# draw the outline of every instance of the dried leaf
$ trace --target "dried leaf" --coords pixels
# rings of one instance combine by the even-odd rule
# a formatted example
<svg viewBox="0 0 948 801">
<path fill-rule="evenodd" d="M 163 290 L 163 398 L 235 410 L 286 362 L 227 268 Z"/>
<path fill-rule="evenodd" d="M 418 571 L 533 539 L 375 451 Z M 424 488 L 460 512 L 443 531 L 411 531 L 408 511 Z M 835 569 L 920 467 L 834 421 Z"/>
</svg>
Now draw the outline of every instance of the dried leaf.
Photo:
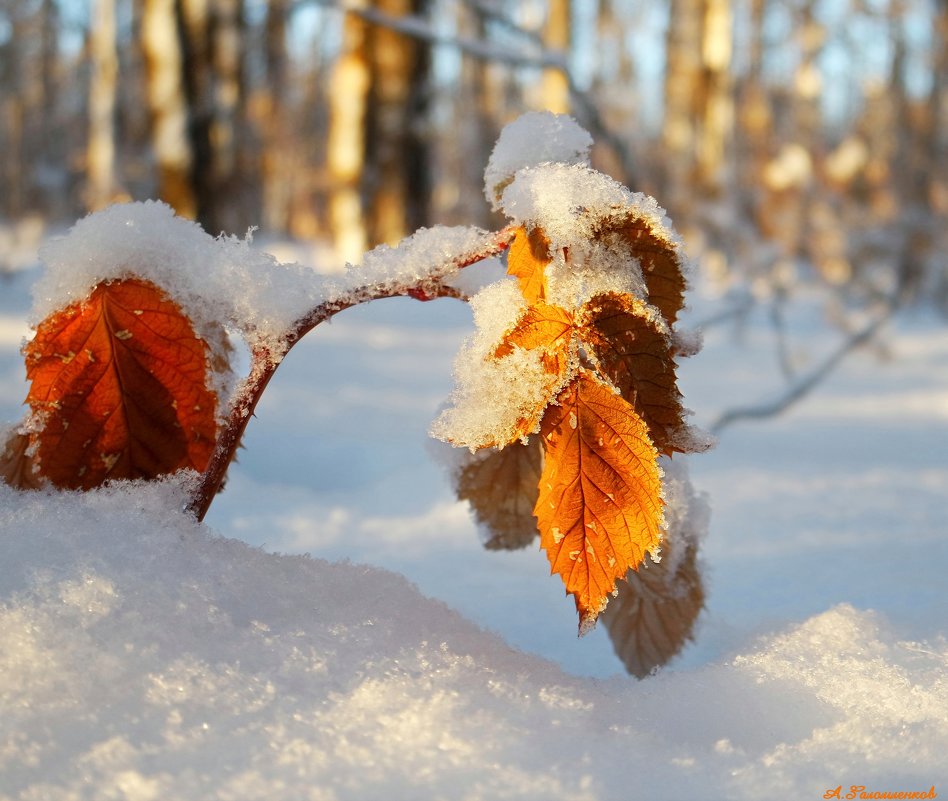
<svg viewBox="0 0 948 801">
<path fill-rule="evenodd" d="M 663 559 L 658 563 L 647 562 L 647 567 L 628 573 L 625 582 L 618 582 L 616 596 L 601 616 L 615 652 L 630 674 L 643 678 L 675 656 L 692 637 L 695 622 L 704 604 L 704 588 L 697 562 L 697 547 L 690 543 L 679 543 L 687 549 L 680 559 L 675 559 L 665 542 L 663 546 Z M 669 566 L 675 569 L 669 574 Z"/>
<path fill-rule="evenodd" d="M 0 480 L 16 489 L 38 489 L 42 484 L 41 478 L 36 471 L 36 464 L 30 449 L 30 436 L 14 430 L 0 448 Z"/>
<path fill-rule="evenodd" d="M 684 294 L 686 286 L 681 259 L 673 244 L 664 237 L 656 233 L 648 220 L 630 211 L 606 219 L 593 235 L 600 239 L 617 239 L 615 246 L 623 248 L 640 263 L 648 294 L 648 302 L 659 309 L 670 328 L 675 323 L 684 303 Z"/>
<path fill-rule="evenodd" d="M 516 232 L 508 253 L 508 274 L 517 277 L 522 294 L 528 303 L 532 304 L 545 300 L 546 294 L 545 268 L 551 262 L 550 244 L 542 230 L 537 227 L 527 231 L 526 227 L 520 227 Z"/>
<path fill-rule="evenodd" d="M 114 478 L 150 478 L 183 468 L 204 469 L 211 454 L 216 434 L 215 394 L 207 388 L 208 347 L 194 332 L 188 317 L 154 285 L 134 278 L 97 285 L 88 299 L 51 315 L 39 325 L 35 338 L 24 349 L 31 386 L 27 399 L 41 430 L 31 435 L 41 475 L 59 488 L 87 489 Z"/>
<path fill-rule="evenodd" d="M 498 450 L 483 450 L 466 456 L 464 465 L 454 476 L 457 498 L 469 502 L 479 525 L 485 529 L 486 537 L 483 545 L 490 550 L 511 550 L 527 547 L 539 534 L 533 512 L 537 498 L 542 456 L 539 438 L 533 436 L 526 444 L 517 442 Z"/>
<path fill-rule="evenodd" d="M 614 294 L 595 297 L 584 310 L 587 330 L 586 339 L 591 345 L 604 375 L 608 377 L 647 425 L 653 444 L 663 455 L 684 450 L 686 424 L 681 392 L 677 389 L 673 346 L 670 337 L 659 329 L 629 298 Z"/>
<path fill-rule="evenodd" d="M 568 593 L 573 594 L 580 617 L 582 634 L 604 608 L 617 580 L 641 563 L 646 552 L 660 543 L 663 505 L 656 451 L 649 440 L 647 427 L 631 406 L 587 370 L 582 370 L 558 397 L 558 404 L 548 409 L 541 426 L 545 457 L 535 512 L 541 535 L 541 546 L 546 550 L 552 571 L 562 576 Z"/>
</svg>

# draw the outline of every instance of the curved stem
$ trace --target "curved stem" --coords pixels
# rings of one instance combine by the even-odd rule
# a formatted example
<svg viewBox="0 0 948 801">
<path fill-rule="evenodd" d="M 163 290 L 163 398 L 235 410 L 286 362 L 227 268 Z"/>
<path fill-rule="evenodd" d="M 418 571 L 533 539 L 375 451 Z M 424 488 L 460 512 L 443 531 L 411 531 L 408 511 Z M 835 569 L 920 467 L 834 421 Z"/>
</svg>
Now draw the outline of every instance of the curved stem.
<svg viewBox="0 0 948 801">
<path fill-rule="evenodd" d="M 188 509 L 199 521 L 204 519 L 214 498 L 220 490 L 227 472 L 248 424 L 263 393 L 282 360 L 292 347 L 311 330 L 341 311 L 368 301 L 392 297 L 407 296 L 423 301 L 444 297 L 464 298 L 458 290 L 443 283 L 444 275 L 503 252 L 513 238 L 514 228 L 508 227 L 497 233 L 488 247 L 477 252 L 462 255 L 443 266 L 441 275 L 436 273 L 411 285 L 369 285 L 348 293 L 345 299 L 324 302 L 299 319 L 282 340 L 280 351 L 274 354 L 270 348 L 260 345 L 252 346 L 250 372 L 237 393 L 226 422 L 218 434 L 215 450 L 193 493 Z"/>
</svg>

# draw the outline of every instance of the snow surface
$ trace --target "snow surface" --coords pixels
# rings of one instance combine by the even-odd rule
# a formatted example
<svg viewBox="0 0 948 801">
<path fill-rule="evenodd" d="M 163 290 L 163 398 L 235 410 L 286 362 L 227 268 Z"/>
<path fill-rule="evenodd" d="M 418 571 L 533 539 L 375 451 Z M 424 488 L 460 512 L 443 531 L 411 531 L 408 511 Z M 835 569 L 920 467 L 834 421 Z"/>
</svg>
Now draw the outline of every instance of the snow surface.
<svg viewBox="0 0 948 801">
<path fill-rule="evenodd" d="M 843 604 L 741 649 L 731 660 L 640 682 L 573 677 L 543 659 L 519 653 L 389 571 L 298 556 L 278 556 L 223 538 L 174 509 L 185 502 L 179 485 L 169 482 L 150 486 L 121 486 L 86 494 L 24 494 L 0 487 L 0 529 L 5 551 L 0 573 L 0 799 L 364 799 L 368 798 L 605 799 L 635 797 L 724 799 L 817 796 L 840 782 L 921 790 L 946 780 L 944 754 L 948 746 L 948 643 L 905 643 L 874 615 Z"/>
</svg>

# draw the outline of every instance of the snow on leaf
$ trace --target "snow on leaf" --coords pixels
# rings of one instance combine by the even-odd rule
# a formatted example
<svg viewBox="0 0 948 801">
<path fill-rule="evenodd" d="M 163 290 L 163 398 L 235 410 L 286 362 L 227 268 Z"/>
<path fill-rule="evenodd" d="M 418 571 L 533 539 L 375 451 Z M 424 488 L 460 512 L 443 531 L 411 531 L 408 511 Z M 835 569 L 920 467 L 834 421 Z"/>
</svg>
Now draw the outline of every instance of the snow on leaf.
<svg viewBox="0 0 948 801">
<path fill-rule="evenodd" d="M 38 325 L 34 339 L 23 348 L 31 387 L 27 399 L 38 426 L 30 435 L 41 476 L 60 488 L 87 489 L 102 484 L 106 479 L 151 478 L 185 468 L 203 470 L 213 449 L 216 431 L 216 396 L 208 387 L 208 345 L 195 335 L 189 318 L 153 284 L 135 278 L 100 283 L 88 298 L 50 315 Z"/>
<path fill-rule="evenodd" d="M 583 633 L 605 607 L 618 579 L 641 563 L 647 551 L 655 549 L 660 542 L 663 519 L 662 491 L 656 451 L 649 439 L 646 424 L 623 399 L 585 368 L 560 394 L 555 405 L 549 408 L 540 426 L 545 458 L 535 510 L 543 546 L 554 572 L 562 576 L 567 592 L 574 596 Z"/>
<path fill-rule="evenodd" d="M 511 550 L 526 547 L 535 539 L 538 533 L 533 511 L 537 498 L 542 459 L 542 450 L 538 437 L 532 437 L 526 444 L 514 442 L 501 450 L 485 450 L 472 454 L 466 454 L 462 465 L 453 478 L 458 499 L 468 501 L 478 522 L 485 530 L 484 547 L 490 550 Z"/>
<path fill-rule="evenodd" d="M 665 326 L 650 317 L 648 307 L 627 297 L 610 294 L 594 298 L 584 309 L 586 336 L 599 362 L 599 367 L 646 423 L 653 443 L 660 452 L 667 454 L 685 449 L 685 412 L 676 380 L 673 343 Z"/>
<path fill-rule="evenodd" d="M 550 244 L 542 230 L 537 227 L 528 230 L 522 225 L 516 232 L 508 253 L 508 274 L 517 278 L 522 294 L 528 303 L 532 304 L 546 299 L 545 276 L 545 267 L 551 262 Z"/>
</svg>

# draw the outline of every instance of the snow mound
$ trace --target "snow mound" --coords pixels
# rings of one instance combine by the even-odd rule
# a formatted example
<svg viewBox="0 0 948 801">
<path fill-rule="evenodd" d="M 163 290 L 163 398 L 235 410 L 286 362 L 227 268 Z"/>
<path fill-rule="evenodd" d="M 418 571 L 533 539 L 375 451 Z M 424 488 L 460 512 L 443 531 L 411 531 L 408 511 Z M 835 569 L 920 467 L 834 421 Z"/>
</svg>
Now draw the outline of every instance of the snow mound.
<svg viewBox="0 0 948 801">
<path fill-rule="evenodd" d="M 502 207 L 501 197 L 505 188 L 519 169 L 547 163 L 578 164 L 589 165 L 589 154 L 593 141 L 589 133 L 570 117 L 544 111 L 525 113 L 504 127 L 492 152 L 485 170 L 485 195 L 495 211 Z"/>
<path fill-rule="evenodd" d="M 873 614 L 842 605 L 746 648 L 729 662 L 680 673 L 666 672 L 645 681 L 576 679 L 540 659 L 517 652 L 389 571 L 274 554 L 221 538 L 180 511 L 188 486 L 179 479 L 148 485 L 119 485 L 86 494 L 18 493 L 0 486 L 0 800 L 81 798 L 166 799 L 615 799 L 635 793 L 656 799 L 814 798 L 852 780 L 880 790 L 925 790 L 947 779 L 943 756 L 948 747 L 948 645 L 900 643 Z"/>
</svg>

